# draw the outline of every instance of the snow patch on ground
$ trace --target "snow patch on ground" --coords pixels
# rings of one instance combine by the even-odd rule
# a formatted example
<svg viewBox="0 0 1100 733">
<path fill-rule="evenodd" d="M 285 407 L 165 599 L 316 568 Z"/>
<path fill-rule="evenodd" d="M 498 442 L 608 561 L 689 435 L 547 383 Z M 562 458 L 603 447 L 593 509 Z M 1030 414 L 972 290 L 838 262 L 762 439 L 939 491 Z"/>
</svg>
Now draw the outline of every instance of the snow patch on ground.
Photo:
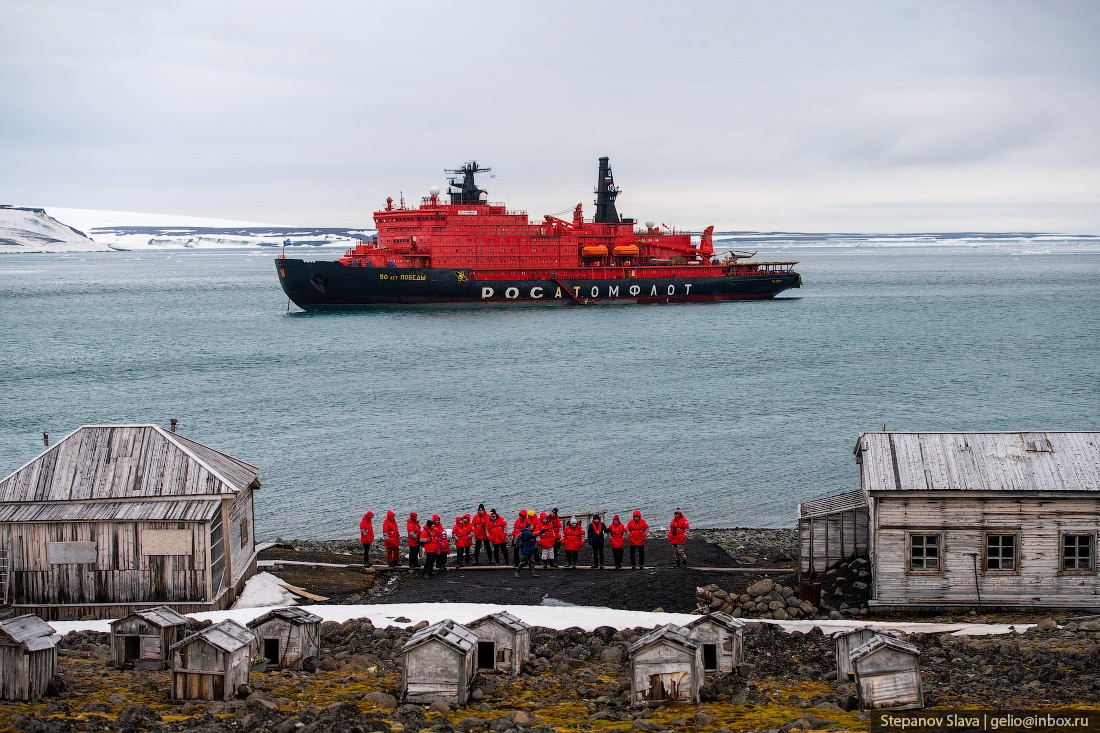
<svg viewBox="0 0 1100 733">
<path fill-rule="evenodd" d="M 285 581 L 270 573 L 262 572 L 255 575 L 247 581 L 244 589 L 233 606 L 231 610 L 277 607 L 296 605 L 296 597 L 281 586 Z"/>
</svg>

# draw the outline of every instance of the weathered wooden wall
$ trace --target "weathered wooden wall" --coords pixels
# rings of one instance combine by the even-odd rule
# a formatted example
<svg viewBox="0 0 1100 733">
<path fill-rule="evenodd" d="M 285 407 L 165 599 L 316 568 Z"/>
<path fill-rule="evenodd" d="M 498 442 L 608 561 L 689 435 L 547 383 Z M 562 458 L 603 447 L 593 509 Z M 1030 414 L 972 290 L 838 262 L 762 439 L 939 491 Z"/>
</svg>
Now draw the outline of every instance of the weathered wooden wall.
<svg viewBox="0 0 1100 733">
<path fill-rule="evenodd" d="M 56 646 L 27 653 L 21 646 L 0 644 L 0 699 L 29 701 L 39 699 L 47 692 L 58 669 L 58 658 Z"/>
<path fill-rule="evenodd" d="M 722 625 L 710 620 L 702 620 L 690 628 L 691 636 L 701 644 L 713 644 L 716 648 L 717 672 L 730 673 L 742 662 L 743 633 L 740 631 L 734 632 Z"/>
<path fill-rule="evenodd" d="M 270 667 L 281 669 L 301 669 L 304 658 L 320 656 L 320 625 L 315 623 L 294 623 L 286 619 L 276 617 L 267 620 L 256 626 L 250 628 L 257 637 L 252 654 L 257 657 L 264 654 L 264 642 L 268 639 L 275 639 L 279 640 L 280 659 L 270 660 Z"/>
<path fill-rule="evenodd" d="M 697 703 L 699 691 L 704 675 L 701 652 L 701 647 L 693 652 L 674 644 L 659 641 L 635 653 L 631 659 L 632 679 L 631 699 L 634 707 L 669 702 Z M 664 700 L 650 700 L 650 693 L 653 680 L 658 675 L 668 694 Z"/>
<path fill-rule="evenodd" d="M 918 658 L 892 649 L 884 648 L 855 661 L 853 665 L 861 708 L 865 710 L 888 710 L 915 709 L 923 707 L 923 695 Z"/>
<path fill-rule="evenodd" d="M 234 696 L 239 685 L 247 683 L 249 678 L 251 645 L 246 645 L 233 652 L 226 652 L 199 638 L 176 650 L 172 674 L 172 699 L 228 700 Z"/>
<path fill-rule="evenodd" d="M 1089 574 L 1062 573 L 1060 558 L 1062 532 L 1089 533 L 1095 537 L 1100 530 L 1100 497 L 1087 495 L 1039 498 L 1004 492 L 990 493 L 961 492 L 950 496 L 879 495 L 874 499 L 873 556 L 874 593 L 872 606 L 977 605 L 979 592 L 983 606 L 1033 606 L 1100 608 L 1100 580 L 1095 567 Z M 909 573 L 909 560 L 905 534 L 943 532 L 942 573 Z M 1014 571 L 983 571 L 985 532 L 1018 533 L 1018 569 Z"/>
<path fill-rule="evenodd" d="M 476 647 L 467 654 L 463 654 L 452 647 L 437 640 L 429 640 L 405 653 L 402 681 L 404 702 L 426 704 L 439 700 L 452 704 L 465 704 L 469 691 L 469 685 L 476 671 Z"/>
<path fill-rule="evenodd" d="M 223 509 L 223 516 L 227 517 L 227 526 L 223 536 L 229 538 L 227 547 L 231 560 L 231 577 L 228 581 L 228 585 L 235 586 L 249 573 L 249 568 L 255 561 L 255 545 L 252 491 L 245 491 L 227 498 L 227 507 Z"/>
<path fill-rule="evenodd" d="M 822 573 L 834 565 L 846 559 L 867 554 L 869 547 L 869 511 L 865 506 L 853 509 L 811 517 L 802 517 L 798 521 L 800 548 L 800 562 L 799 571 L 804 574 L 809 572 Z"/>
<path fill-rule="evenodd" d="M 469 628 L 477 635 L 479 643 L 490 642 L 494 643 L 496 652 L 495 669 L 511 673 L 518 673 L 524 663 L 530 655 L 530 634 L 528 630 L 516 632 L 494 621 L 487 621 Z M 502 656 L 501 651 L 507 652 Z"/>
</svg>

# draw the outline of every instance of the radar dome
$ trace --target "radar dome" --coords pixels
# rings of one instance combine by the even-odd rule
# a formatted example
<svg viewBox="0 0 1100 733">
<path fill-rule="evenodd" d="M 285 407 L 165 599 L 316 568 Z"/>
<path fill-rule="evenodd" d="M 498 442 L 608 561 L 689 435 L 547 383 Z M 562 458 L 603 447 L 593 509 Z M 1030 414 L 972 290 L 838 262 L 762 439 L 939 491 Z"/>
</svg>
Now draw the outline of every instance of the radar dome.
<svg viewBox="0 0 1100 733">
<path fill-rule="evenodd" d="M 485 191 L 481 191 L 479 195 L 479 198 L 483 200 L 487 199 L 487 194 Z"/>
<path fill-rule="evenodd" d="M 430 195 L 433 196 L 438 196 L 440 192 L 440 188 L 437 186 L 431 186 L 429 190 Z"/>
<path fill-rule="evenodd" d="M 645 225 L 647 229 L 652 229 L 655 225 L 655 220 L 651 219 L 647 219 L 645 222 Z"/>
</svg>

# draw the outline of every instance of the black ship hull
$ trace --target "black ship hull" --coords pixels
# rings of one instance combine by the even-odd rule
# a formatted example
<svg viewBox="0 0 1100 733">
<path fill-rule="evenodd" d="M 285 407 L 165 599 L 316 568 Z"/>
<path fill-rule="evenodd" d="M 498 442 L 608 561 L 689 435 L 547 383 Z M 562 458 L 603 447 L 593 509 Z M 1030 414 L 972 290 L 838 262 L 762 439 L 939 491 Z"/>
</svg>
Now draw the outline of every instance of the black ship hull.
<svg viewBox="0 0 1100 733">
<path fill-rule="evenodd" d="M 291 301 L 304 310 L 332 310 L 442 304 L 473 305 L 639 303 L 670 303 L 768 299 L 788 289 L 801 287 L 801 277 L 796 273 L 763 273 L 759 275 L 705 275 L 697 277 L 670 274 L 666 277 L 629 277 L 625 268 L 622 277 L 585 278 L 574 270 L 559 277 L 553 273 L 533 273 L 528 279 L 491 279 L 475 270 L 432 268 L 353 267 L 336 261 L 307 262 L 299 259 L 276 259 L 276 266 L 281 286 Z"/>
</svg>

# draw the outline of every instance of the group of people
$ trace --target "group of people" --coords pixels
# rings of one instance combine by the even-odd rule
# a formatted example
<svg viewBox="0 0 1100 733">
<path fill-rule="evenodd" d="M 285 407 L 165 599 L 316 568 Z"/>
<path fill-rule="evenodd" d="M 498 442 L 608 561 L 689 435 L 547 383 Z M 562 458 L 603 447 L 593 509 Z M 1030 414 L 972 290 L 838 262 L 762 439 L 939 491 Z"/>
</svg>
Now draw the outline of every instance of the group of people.
<svg viewBox="0 0 1100 733">
<path fill-rule="evenodd" d="M 604 523 L 599 513 L 593 513 L 584 528 L 574 516 L 563 522 L 556 507 L 549 512 L 521 510 L 511 526 L 495 509 L 487 511 L 482 503 L 474 514 L 457 517 L 449 531 L 437 513 L 421 525 L 417 513 L 411 512 L 405 524 L 405 536 L 410 568 L 420 568 L 424 578 L 445 570 L 453 542 L 455 550 L 455 568 L 481 564 L 481 554 L 484 549 L 486 564 L 513 565 L 517 576 L 521 568 L 527 567 L 531 576 L 535 576 L 535 566 L 540 563 L 544 569 L 557 566 L 560 553 L 564 550 L 564 568 L 576 569 L 581 548 L 586 544 L 592 549 L 592 569 L 605 569 L 604 546 L 610 546 L 614 570 L 622 569 L 625 549 L 629 548 L 630 568 L 637 569 L 644 567 L 646 542 L 649 526 L 638 509 L 625 525 L 616 514 L 610 523 Z M 382 524 L 381 531 L 386 563 L 393 568 L 400 563 L 401 536 L 395 512 L 390 510 Z M 687 565 L 685 546 L 689 522 L 678 507 L 669 526 L 668 537 L 678 567 Z M 360 542 L 362 546 L 364 567 L 369 566 L 371 549 L 375 539 L 373 512 L 367 511 L 360 523 Z M 510 537 L 512 546 L 511 558 L 508 549 Z"/>
</svg>

